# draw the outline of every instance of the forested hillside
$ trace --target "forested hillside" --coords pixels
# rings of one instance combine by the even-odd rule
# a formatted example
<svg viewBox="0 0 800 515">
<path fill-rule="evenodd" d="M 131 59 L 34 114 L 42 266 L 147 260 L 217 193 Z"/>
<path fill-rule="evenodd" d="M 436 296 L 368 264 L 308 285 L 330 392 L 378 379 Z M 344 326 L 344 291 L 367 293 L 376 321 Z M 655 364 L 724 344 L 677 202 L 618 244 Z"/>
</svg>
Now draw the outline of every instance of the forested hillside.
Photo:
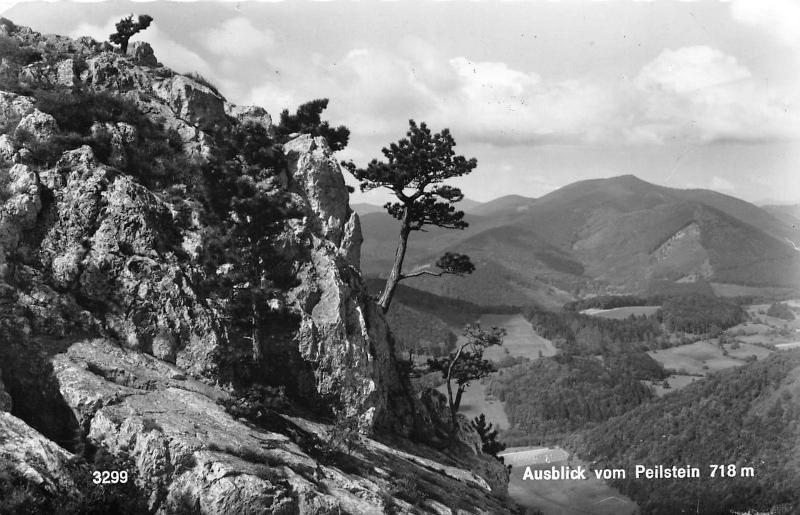
<svg viewBox="0 0 800 515">
<path fill-rule="evenodd" d="M 632 409 L 653 396 L 651 390 L 637 379 L 643 376 L 654 379 L 663 378 L 664 370 L 645 353 L 638 353 L 603 361 L 588 357 L 565 357 L 545 358 L 501 370 L 491 379 L 487 391 L 505 403 L 505 409 L 512 427 L 502 437 L 509 445 L 526 445 L 555 442 L 572 432 L 586 428 Z"/>
<path fill-rule="evenodd" d="M 643 351 L 661 348 L 669 345 L 669 340 L 664 334 L 658 321 L 653 317 L 643 317 L 621 320 L 608 319 L 580 314 L 568 311 L 555 312 L 534 308 L 530 308 L 525 311 L 525 315 L 539 335 L 552 341 L 564 354 L 585 355 L 608 354 L 622 351 L 637 350 Z"/>
<path fill-rule="evenodd" d="M 787 514 L 800 512 L 800 356 L 800 351 L 778 353 L 765 360 L 717 373 L 680 391 L 649 403 L 597 426 L 575 441 L 575 447 L 583 457 L 591 459 L 597 468 L 605 466 L 633 470 L 635 464 L 673 466 L 690 465 L 701 469 L 701 479 L 635 481 L 630 478 L 615 483 L 621 491 L 635 500 L 646 514 L 667 515 L 682 513 L 726 514 L 751 510 Z M 753 467 L 754 477 L 708 477 L 711 464 Z"/>
</svg>

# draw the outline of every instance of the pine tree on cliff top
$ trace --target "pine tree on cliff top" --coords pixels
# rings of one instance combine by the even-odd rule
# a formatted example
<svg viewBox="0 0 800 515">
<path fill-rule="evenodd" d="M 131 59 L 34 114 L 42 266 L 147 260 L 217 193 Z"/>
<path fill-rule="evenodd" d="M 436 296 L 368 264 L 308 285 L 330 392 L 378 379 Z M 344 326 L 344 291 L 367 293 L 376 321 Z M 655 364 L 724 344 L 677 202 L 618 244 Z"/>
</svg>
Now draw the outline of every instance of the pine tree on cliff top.
<svg viewBox="0 0 800 515">
<path fill-rule="evenodd" d="M 275 131 L 279 141 L 284 143 L 290 139 L 293 134 L 305 133 L 315 136 L 323 136 L 333 151 L 339 151 L 346 147 L 349 139 L 350 130 L 344 126 L 331 127 L 329 122 L 321 119 L 322 112 L 328 107 L 329 99 L 316 99 L 305 103 L 298 107 L 294 116 L 286 109 L 281 112 L 279 124 L 275 126 Z"/>
<path fill-rule="evenodd" d="M 446 180 L 468 174 L 477 166 L 476 158 L 467 159 L 454 153 L 455 141 L 447 128 L 434 135 L 424 122 L 418 125 L 411 119 L 407 137 L 382 149 L 386 163 L 374 159 L 364 168 L 358 168 L 351 162 L 342 163 L 360 182 L 361 191 L 368 191 L 379 188 L 389 189 L 399 202 L 389 202 L 384 205 L 390 215 L 401 222 L 399 240 L 393 266 L 378 303 L 384 313 L 388 310 L 397 285 L 402 280 L 423 275 L 440 276 L 444 274 L 465 275 L 475 270 L 468 256 L 454 253 L 445 253 L 436 263 L 439 271 L 423 270 L 411 273 L 404 273 L 402 268 L 411 232 L 423 230 L 429 225 L 450 229 L 464 229 L 469 225 L 463 219 L 464 213 L 455 209 L 454 204 L 462 200 L 464 196 L 459 188 L 443 184 Z"/>
<path fill-rule="evenodd" d="M 133 22 L 133 15 L 124 18 L 115 24 L 116 32 L 109 36 L 109 42 L 120 45 L 121 53 L 126 54 L 130 38 L 139 32 L 148 28 L 153 20 L 152 16 L 146 15 L 139 15 L 137 22 Z"/>
</svg>

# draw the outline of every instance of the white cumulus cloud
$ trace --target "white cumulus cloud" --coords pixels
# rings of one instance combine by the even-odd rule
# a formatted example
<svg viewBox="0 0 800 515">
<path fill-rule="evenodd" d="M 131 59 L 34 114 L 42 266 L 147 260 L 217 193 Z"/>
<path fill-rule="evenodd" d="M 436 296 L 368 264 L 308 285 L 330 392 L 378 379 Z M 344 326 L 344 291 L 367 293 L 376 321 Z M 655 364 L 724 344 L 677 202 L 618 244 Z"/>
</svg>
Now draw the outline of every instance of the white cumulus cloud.
<svg viewBox="0 0 800 515">
<path fill-rule="evenodd" d="M 633 129 L 639 136 L 655 141 L 680 140 L 707 142 L 722 140 L 757 141 L 771 139 L 788 139 L 800 136 L 800 118 L 796 109 L 798 97 L 796 91 L 771 88 L 768 84 L 755 79 L 747 68 L 737 62 L 735 58 L 707 46 L 696 46 L 664 51 L 644 67 L 633 81 L 636 92 L 634 102 L 638 111 Z"/>
<path fill-rule="evenodd" d="M 761 141 L 800 138 L 800 94 L 798 88 L 781 88 L 760 79 L 736 58 L 706 44 L 661 50 L 630 79 L 611 80 L 585 76 L 554 80 L 533 69 L 523 69 L 501 61 L 481 61 L 465 56 L 444 55 L 441 49 L 416 36 L 399 40 L 392 50 L 358 46 L 337 54 L 319 49 L 303 54 L 281 52 L 273 31 L 255 25 L 243 16 L 223 20 L 206 33 L 194 35 L 198 48 L 182 46 L 153 26 L 141 37 L 151 43 L 159 60 L 181 72 L 198 71 L 218 85 L 234 100 L 264 106 L 277 117 L 280 111 L 316 98 L 331 98 L 326 117 L 336 124 L 346 124 L 363 137 L 391 141 L 405 132 L 409 118 L 427 122 L 435 131 L 448 126 L 457 139 L 503 146 L 551 143 L 654 145 L 671 142 L 704 143 L 719 141 Z M 72 35 L 88 34 L 104 41 L 113 30 L 117 17 L 100 26 L 82 25 Z M 230 70 L 247 75 L 246 83 Z"/>
<path fill-rule="evenodd" d="M 247 18 L 239 17 L 227 20 L 220 25 L 199 36 L 202 40 L 205 48 L 213 54 L 222 56 L 237 57 L 256 57 L 267 51 L 274 45 L 275 39 L 274 33 L 270 30 L 256 28 Z"/>
<path fill-rule="evenodd" d="M 708 46 L 694 46 L 680 48 L 676 50 L 665 49 L 652 61 L 644 66 L 634 82 L 640 89 L 662 89 L 679 93 L 686 93 L 712 87 L 733 83 L 751 77 L 750 71 L 745 67 L 739 64 L 736 59 Z"/>
<path fill-rule="evenodd" d="M 733 19 L 741 23 L 761 27 L 768 33 L 786 44 L 791 46 L 800 47 L 800 4 L 795 0 L 734 0 L 731 4 L 731 14 Z"/>
</svg>

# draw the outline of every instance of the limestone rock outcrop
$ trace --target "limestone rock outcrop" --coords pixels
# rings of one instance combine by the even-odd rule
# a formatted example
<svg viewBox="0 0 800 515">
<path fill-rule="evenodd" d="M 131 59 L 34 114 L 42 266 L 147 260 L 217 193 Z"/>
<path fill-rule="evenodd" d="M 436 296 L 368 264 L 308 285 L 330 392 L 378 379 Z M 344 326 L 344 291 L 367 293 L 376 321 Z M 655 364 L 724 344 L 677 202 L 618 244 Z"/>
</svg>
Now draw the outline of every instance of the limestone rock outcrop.
<svg viewBox="0 0 800 515">
<path fill-rule="evenodd" d="M 88 432 L 88 439 L 112 454 L 126 454 L 131 460 L 130 474 L 147 495 L 148 508 L 157 513 L 174 513 L 183 508 L 195 513 L 223 514 L 248 513 L 379 513 L 387 511 L 445 513 L 458 504 L 462 513 L 511 513 L 501 498 L 490 495 L 490 483 L 477 474 L 456 466 L 441 464 L 453 460 L 432 450 L 413 447 L 402 449 L 362 437 L 346 456 L 335 459 L 326 445 L 336 428 L 294 416 L 275 415 L 270 423 L 272 431 L 232 417 L 221 405 L 230 397 L 229 392 L 187 377 L 179 367 L 102 339 L 78 341 L 50 360 L 63 397 Z"/>
<path fill-rule="evenodd" d="M 133 494 L 152 513 L 379 513 L 383 512 L 506 513 L 505 484 L 492 459 L 482 454 L 466 426 L 462 432 L 471 444 L 444 452 L 426 444 L 444 444 L 448 435 L 436 433 L 430 407 L 419 400 L 398 368 L 389 327 L 364 287 L 359 268 L 362 235 L 337 161 L 324 139 L 302 134 L 282 146 L 288 165 L 273 180 L 298 212 L 285 220 L 273 241 L 276 254 L 292 273 L 292 285 L 258 308 L 282 316 L 256 346 L 263 355 L 255 358 L 234 339 L 230 316 L 202 292 L 210 273 L 201 253 L 219 223 L 189 191 L 192 171 L 210 162 L 219 151 L 220 133 L 245 124 L 259 125 L 262 135 L 275 136 L 270 115 L 261 108 L 232 105 L 203 80 L 181 75 L 159 65 L 148 45 L 134 45 L 126 57 L 95 41 L 43 35 L 0 19 L 0 33 L 29 51 L 22 62 L 6 61 L 2 77 L 22 90 L 42 88 L 68 95 L 71 88 L 121 99 L 165 133 L 183 160 L 185 176 L 147 178 L 132 168 L 131 153 L 143 126 L 116 119 L 93 120 L 87 135 L 53 157 L 39 155 L 62 129 L 35 96 L 0 91 L 0 337 L 0 461 L 59 499 L 89 494 L 71 464 L 95 465 L 108 456 L 131 473 Z M 245 397 L 248 388 L 270 388 L 303 406 L 269 407 L 261 393 L 259 409 L 242 416 L 230 407 Z M 15 449 L 29 449 L 42 459 L 30 470 Z M 367 438 L 374 432 L 392 441 L 392 446 Z M 12 443 L 2 438 L 3 428 L 15 437 Z M 333 442 L 346 435 L 347 445 Z M 411 435 L 427 443 L 411 443 Z"/>
</svg>

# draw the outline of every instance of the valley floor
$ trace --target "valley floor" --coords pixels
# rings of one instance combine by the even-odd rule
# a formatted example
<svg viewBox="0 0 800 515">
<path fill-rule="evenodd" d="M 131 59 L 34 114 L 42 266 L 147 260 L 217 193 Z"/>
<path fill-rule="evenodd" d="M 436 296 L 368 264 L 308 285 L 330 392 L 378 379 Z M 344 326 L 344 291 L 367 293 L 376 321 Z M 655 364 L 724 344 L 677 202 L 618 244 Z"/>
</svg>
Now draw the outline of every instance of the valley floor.
<svg viewBox="0 0 800 515">
<path fill-rule="evenodd" d="M 765 315 L 766 305 L 747 306 L 748 321 L 728 329 L 720 338 L 705 339 L 669 348 L 647 352 L 670 374 L 664 381 L 643 381 L 660 397 L 677 391 L 706 377 L 715 372 L 765 359 L 776 352 L 800 347 L 800 337 L 794 334 L 800 330 L 800 319 L 789 322 Z M 548 481 L 522 480 L 527 467 L 546 469 L 563 465 L 577 466 L 579 461 L 562 448 L 533 446 L 510 448 L 501 453 L 506 463 L 513 466 L 509 486 L 509 495 L 522 506 L 537 509 L 546 515 L 611 514 L 631 514 L 640 512 L 637 505 L 603 480 L 592 477 L 583 481 L 568 480 Z M 496 362 L 511 358 L 522 357 L 532 360 L 555 355 L 558 351 L 553 344 L 536 333 L 528 320 L 520 315 L 482 315 L 480 320 L 483 325 L 506 327 L 508 334 L 503 346 L 486 353 L 486 357 Z M 463 395 L 461 412 L 471 419 L 483 413 L 499 430 L 509 429 L 510 424 L 503 402 L 488 393 L 487 382 L 474 381 Z M 609 318 L 624 319 L 631 315 L 651 315 L 657 307 L 648 306 L 632 308 L 618 308 L 607 310 L 590 310 L 586 314 Z M 800 307 L 800 301 L 789 301 L 789 306 Z M 445 393 L 446 387 L 442 385 L 439 390 Z"/>
</svg>

